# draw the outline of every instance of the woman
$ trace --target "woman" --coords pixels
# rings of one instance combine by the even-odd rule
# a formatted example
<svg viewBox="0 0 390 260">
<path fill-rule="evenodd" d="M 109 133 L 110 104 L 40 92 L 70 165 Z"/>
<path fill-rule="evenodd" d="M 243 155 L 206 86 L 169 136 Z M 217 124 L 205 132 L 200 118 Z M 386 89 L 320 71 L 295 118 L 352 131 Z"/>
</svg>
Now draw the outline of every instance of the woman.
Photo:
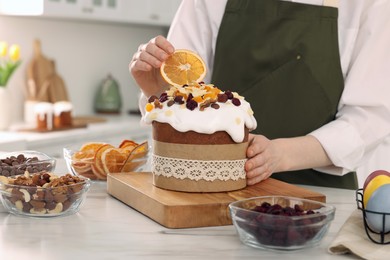
<svg viewBox="0 0 390 260">
<path fill-rule="evenodd" d="M 354 189 L 358 187 L 356 171 L 361 184 L 372 169 L 390 169 L 389 161 L 384 155 L 390 155 L 390 75 L 390 51 L 386 51 L 390 43 L 390 1 L 372 0 L 351 1 L 319 0 L 281 1 L 275 0 L 187 0 L 182 2 L 170 29 L 168 39 L 158 36 L 140 47 L 130 64 L 130 71 L 145 95 L 160 94 L 165 85 L 158 71 L 161 64 L 177 47 L 195 50 L 206 61 L 208 73 L 204 81 L 239 92 L 252 104 L 259 127 L 252 136 L 247 152 L 248 160 L 246 164 L 248 184 L 254 184 L 271 176 L 288 182 Z"/>
</svg>

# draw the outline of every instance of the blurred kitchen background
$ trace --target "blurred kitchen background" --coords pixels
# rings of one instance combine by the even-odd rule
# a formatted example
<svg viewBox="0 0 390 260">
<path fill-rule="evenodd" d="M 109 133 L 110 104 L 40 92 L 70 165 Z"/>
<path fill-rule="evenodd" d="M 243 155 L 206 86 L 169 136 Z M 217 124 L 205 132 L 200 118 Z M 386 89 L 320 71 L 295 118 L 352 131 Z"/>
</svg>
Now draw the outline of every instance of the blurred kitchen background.
<svg viewBox="0 0 390 260">
<path fill-rule="evenodd" d="M 94 102 L 95 96 L 103 80 L 110 74 L 117 81 L 122 100 L 121 114 L 127 114 L 131 110 L 138 110 L 137 102 L 139 90 L 129 73 L 128 64 L 139 45 L 160 34 L 165 35 L 181 0 L 0 0 L 0 41 L 5 41 L 9 44 L 16 43 L 20 45 L 20 57 L 22 62 L 10 79 L 7 85 L 12 99 L 12 108 L 9 112 L 12 116 L 12 123 L 23 122 L 24 114 L 24 104 L 26 97 L 24 90 L 26 86 L 28 64 L 33 58 L 34 42 L 37 38 L 40 42 L 42 54 L 46 57 L 55 61 L 56 71 L 65 83 L 69 98 L 74 107 L 74 116 L 94 114 Z"/>
</svg>

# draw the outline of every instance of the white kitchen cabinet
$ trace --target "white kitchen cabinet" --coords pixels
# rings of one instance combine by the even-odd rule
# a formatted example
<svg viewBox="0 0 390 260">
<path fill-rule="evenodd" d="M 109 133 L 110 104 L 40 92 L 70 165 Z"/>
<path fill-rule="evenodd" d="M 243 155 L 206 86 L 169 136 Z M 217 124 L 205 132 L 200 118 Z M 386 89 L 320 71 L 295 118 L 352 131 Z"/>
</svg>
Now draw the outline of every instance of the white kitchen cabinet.
<svg viewBox="0 0 390 260">
<path fill-rule="evenodd" d="M 107 21 L 120 21 L 121 17 L 122 10 L 120 8 L 120 0 L 44 0 L 44 6 L 43 17 L 60 18 L 65 18 L 86 20 Z"/>
<path fill-rule="evenodd" d="M 176 0 L 167 1 L 155 0 L 149 0 L 149 7 L 148 12 L 149 12 L 147 16 L 151 23 L 157 23 L 166 25 L 170 25 L 178 7 L 180 4 L 181 0 L 180 1 Z"/>
<path fill-rule="evenodd" d="M 54 18 L 72 19 L 98 21 L 142 24 L 164 26 L 169 26 L 179 5 L 180 5 L 181 0 L 44 0 L 43 17 Z"/>
</svg>

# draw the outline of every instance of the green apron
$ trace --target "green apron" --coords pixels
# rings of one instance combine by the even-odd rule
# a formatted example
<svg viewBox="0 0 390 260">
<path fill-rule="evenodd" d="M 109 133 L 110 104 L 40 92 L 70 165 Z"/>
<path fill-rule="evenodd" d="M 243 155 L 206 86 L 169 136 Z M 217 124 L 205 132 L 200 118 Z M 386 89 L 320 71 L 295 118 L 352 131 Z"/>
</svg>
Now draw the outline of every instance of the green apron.
<svg viewBox="0 0 390 260">
<path fill-rule="evenodd" d="M 253 133 L 261 134 L 270 139 L 292 137 L 305 135 L 327 123 L 334 120 L 338 104 L 344 85 L 339 54 L 338 43 L 337 8 L 327 7 L 273 0 L 228 0 L 217 39 L 212 81 L 217 86 L 239 92 L 250 102 L 259 126 Z M 342 176 L 334 176 L 309 169 L 295 172 L 274 173 L 272 177 L 288 182 L 312 185 L 356 189 L 358 185 L 355 172 Z"/>
</svg>

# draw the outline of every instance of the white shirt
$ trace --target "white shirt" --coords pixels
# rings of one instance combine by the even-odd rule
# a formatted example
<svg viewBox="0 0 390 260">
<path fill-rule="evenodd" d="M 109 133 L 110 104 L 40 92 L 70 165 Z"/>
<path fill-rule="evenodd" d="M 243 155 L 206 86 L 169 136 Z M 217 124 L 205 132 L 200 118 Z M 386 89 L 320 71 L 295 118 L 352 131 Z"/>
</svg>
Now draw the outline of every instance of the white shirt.
<svg viewBox="0 0 390 260">
<path fill-rule="evenodd" d="M 340 101 L 337 115 L 335 120 L 310 133 L 318 139 L 326 151 L 335 166 L 317 169 L 330 174 L 341 175 L 351 171 L 357 171 L 360 187 L 362 185 L 367 175 L 373 171 L 379 169 L 390 171 L 390 13 L 390 0 L 339 0 L 339 43 L 341 62 L 345 83 L 345 88 Z M 205 60 L 208 72 L 204 81 L 210 83 L 212 72 L 216 40 L 227 0 L 183 0 L 173 21 L 167 39 L 178 49 L 184 48 L 194 50 Z M 301 2 L 309 4 L 322 4 L 323 0 L 301 0 L 293 2 Z"/>
</svg>

